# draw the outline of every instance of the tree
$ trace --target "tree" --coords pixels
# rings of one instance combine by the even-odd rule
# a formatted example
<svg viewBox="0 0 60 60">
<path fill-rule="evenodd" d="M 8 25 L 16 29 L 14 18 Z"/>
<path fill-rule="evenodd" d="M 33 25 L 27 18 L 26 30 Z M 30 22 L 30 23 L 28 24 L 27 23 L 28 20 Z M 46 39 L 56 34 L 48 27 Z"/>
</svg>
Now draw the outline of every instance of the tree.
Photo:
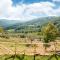
<svg viewBox="0 0 60 60">
<path fill-rule="evenodd" d="M 53 56 L 57 59 L 55 60 L 58 60 L 56 53 L 56 45 L 55 41 L 58 33 L 58 28 L 51 22 L 49 22 L 46 26 L 42 27 L 41 31 L 43 36 L 43 39 L 44 43 L 49 43 L 50 41 L 54 41 L 55 50 L 55 54 L 54 54 L 47 60 L 50 60 Z M 45 48 L 45 52 L 46 50 L 47 44 L 44 44 Z"/>
<path fill-rule="evenodd" d="M 49 43 L 51 41 L 55 41 L 56 38 L 58 33 L 58 28 L 51 22 L 50 22 L 45 26 L 43 26 L 41 30 L 43 38 L 43 41 L 45 44 L 44 43 L 45 49 L 46 52 L 46 47 L 48 46 L 47 43 Z M 55 45 L 55 44 L 54 43 L 54 45 Z M 56 49 L 55 48 L 55 50 L 56 50 Z"/>
<path fill-rule="evenodd" d="M 47 43 L 51 41 L 54 41 L 56 39 L 58 32 L 58 28 L 51 22 L 50 22 L 45 26 L 43 26 L 41 30 L 43 37 L 45 43 Z"/>
</svg>

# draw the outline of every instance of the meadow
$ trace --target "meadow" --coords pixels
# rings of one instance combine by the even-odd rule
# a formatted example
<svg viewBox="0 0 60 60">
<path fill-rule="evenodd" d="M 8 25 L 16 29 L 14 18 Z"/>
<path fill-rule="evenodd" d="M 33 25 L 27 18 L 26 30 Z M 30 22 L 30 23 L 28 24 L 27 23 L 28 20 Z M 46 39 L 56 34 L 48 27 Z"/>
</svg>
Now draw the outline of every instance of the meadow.
<svg viewBox="0 0 60 60">
<path fill-rule="evenodd" d="M 48 47 L 47 46 L 46 52 L 43 44 L 43 43 L 40 39 L 36 38 L 28 37 L 21 37 L 17 35 L 16 37 L 16 34 L 11 35 L 13 34 L 9 35 L 6 36 L 5 34 L 6 37 L 0 37 L 0 60 L 6 60 L 4 59 L 8 58 L 8 60 L 13 60 L 13 58 L 14 56 L 14 60 L 21 60 L 19 57 L 23 54 L 25 54 L 24 59 L 25 60 L 34 60 L 34 53 L 36 55 L 35 58 L 35 60 L 48 60 L 49 57 L 54 54 L 55 47 L 54 46 L 54 42 L 52 42 L 48 43 L 52 46 Z M 57 43 L 56 46 L 56 50 L 57 52 L 60 51 L 60 43 L 59 38 L 57 38 L 56 43 Z M 50 60 L 56 60 L 56 59 L 53 55 L 53 58 Z M 58 57 L 58 60 L 60 60 L 60 56 L 56 56 Z M 9 59 L 10 56 L 12 56 L 12 58 Z M 16 53 L 16 58 L 15 56 Z M 8 38 L 7 39 L 7 37 L 8 37 Z M 33 39 L 33 40 L 32 41 L 32 39 Z M 22 58 L 22 60 L 23 60 L 23 59 Z"/>
</svg>

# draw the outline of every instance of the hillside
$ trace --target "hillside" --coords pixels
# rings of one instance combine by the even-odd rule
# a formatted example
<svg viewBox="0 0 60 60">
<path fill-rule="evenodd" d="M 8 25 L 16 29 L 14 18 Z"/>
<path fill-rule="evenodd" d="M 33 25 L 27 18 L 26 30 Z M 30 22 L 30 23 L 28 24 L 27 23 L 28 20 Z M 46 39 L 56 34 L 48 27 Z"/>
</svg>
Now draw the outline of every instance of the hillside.
<svg viewBox="0 0 60 60">
<path fill-rule="evenodd" d="M 18 23 L 12 26 L 8 27 L 10 29 L 14 29 L 16 33 L 17 32 L 27 32 L 25 33 L 30 32 L 39 32 L 41 27 L 46 24 L 50 21 L 52 21 L 60 30 L 60 17 L 43 17 L 45 18 L 41 18 L 33 19 L 33 20 L 22 23 Z"/>
<path fill-rule="evenodd" d="M 4 28 L 15 25 L 17 23 L 21 21 L 17 20 L 19 21 L 15 20 L 12 20 L 0 19 L 0 26 L 2 26 Z"/>
<path fill-rule="evenodd" d="M 0 26 L 4 27 L 7 31 L 8 30 L 14 29 L 15 32 L 23 32 L 21 33 L 27 32 L 25 33 L 30 32 L 40 32 L 41 27 L 44 25 L 45 25 L 50 21 L 52 21 L 59 29 L 60 31 L 60 17 L 45 17 L 41 18 L 37 18 L 26 22 L 22 22 L 18 20 L 5 20 L 1 19 L 0 22 Z"/>
</svg>

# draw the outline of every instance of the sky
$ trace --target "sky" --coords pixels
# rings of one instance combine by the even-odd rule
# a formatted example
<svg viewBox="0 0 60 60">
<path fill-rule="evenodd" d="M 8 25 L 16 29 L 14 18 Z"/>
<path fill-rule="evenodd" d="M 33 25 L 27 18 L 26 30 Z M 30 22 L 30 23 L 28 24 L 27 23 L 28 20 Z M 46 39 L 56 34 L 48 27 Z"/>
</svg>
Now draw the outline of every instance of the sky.
<svg viewBox="0 0 60 60">
<path fill-rule="evenodd" d="M 15 20 L 28 21 L 33 19 L 42 17 L 55 16 L 60 16 L 60 0 L 0 0 L 0 19 L 6 19 L 11 20 Z"/>
</svg>

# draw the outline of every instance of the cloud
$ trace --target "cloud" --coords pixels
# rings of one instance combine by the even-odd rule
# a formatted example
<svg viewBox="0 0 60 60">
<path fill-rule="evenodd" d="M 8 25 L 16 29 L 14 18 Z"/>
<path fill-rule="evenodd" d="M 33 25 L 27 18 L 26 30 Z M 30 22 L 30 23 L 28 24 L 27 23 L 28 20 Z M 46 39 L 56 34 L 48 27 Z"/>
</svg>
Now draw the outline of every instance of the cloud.
<svg viewBox="0 0 60 60">
<path fill-rule="evenodd" d="M 9 0 L 1 0 L 0 3 L 0 17 L 6 17 L 13 12 L 12 2 Z"/>
<path fill-rule="evenodd" d="M 60 2 L 60 0 L 53 0 L 53 2 Z"/>
<path fill-rule="evenodd" d="M 42 2 L 29 4 L 22 4 L 15 6 L 17 7 L 13 6 L 12 5 L 12 1 L 10 0 L 1 0 L 0 3 L 0 19 L 5 18 L 3 19 L 16 20 L 20 20 L 24 21 L 25 19 L 25 21 L 30 20 L 32 19 L 41 17 L 46 16 L 59 16 L 60 12 L 60 7 L 56 9 L 53 8 L 56 6 L 54 3 L 48 2 Z"/>
</svg>

